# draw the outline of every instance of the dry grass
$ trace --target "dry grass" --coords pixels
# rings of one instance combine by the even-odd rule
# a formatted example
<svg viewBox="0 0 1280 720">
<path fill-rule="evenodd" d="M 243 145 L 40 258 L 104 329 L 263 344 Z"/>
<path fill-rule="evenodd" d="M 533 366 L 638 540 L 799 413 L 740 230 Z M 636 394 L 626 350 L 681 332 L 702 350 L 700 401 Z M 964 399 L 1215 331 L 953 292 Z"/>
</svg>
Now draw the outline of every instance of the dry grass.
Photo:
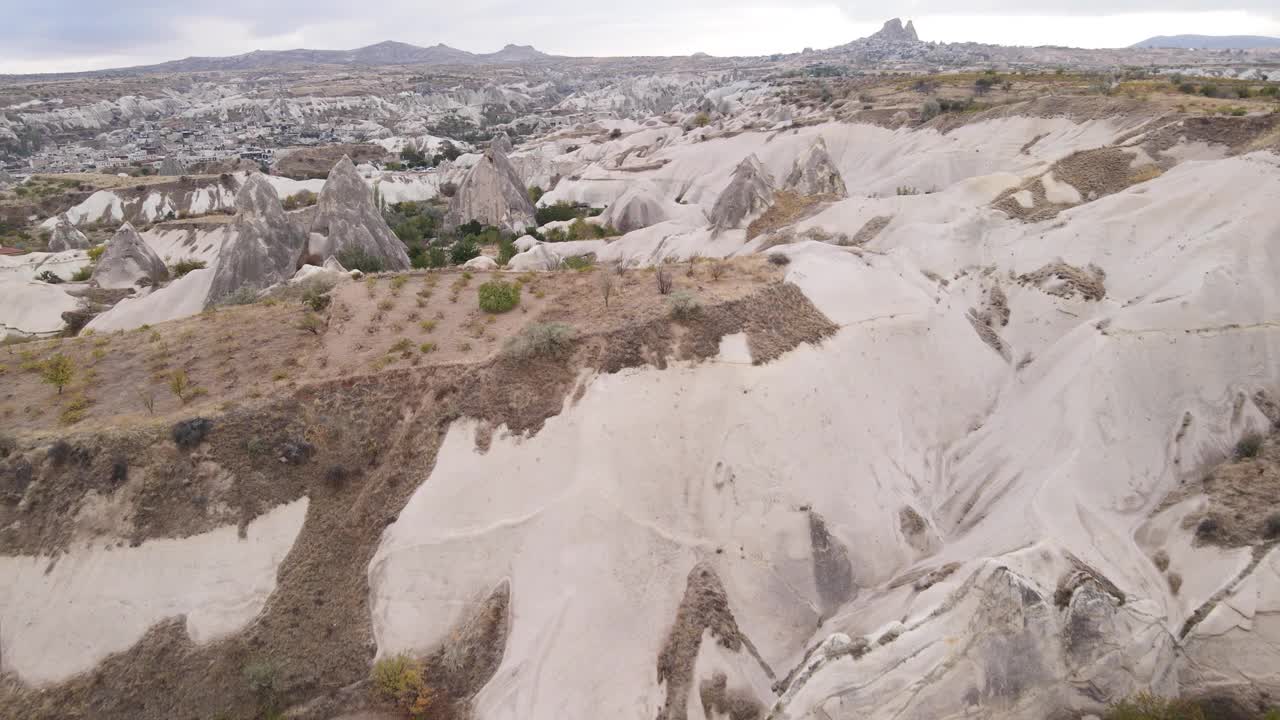
<svg viewBox="0 0 1280 720">
<path fill-rule="evenodd" d="M 804 196 L 788 191 L 780 191 L 775 194 L 774 203 L 758 218 L 748 225 L 747 236 L 748 240 L 790 225 L 815 213 L 823 203 L 833 199 L 827 196 Z"/>
</svg>

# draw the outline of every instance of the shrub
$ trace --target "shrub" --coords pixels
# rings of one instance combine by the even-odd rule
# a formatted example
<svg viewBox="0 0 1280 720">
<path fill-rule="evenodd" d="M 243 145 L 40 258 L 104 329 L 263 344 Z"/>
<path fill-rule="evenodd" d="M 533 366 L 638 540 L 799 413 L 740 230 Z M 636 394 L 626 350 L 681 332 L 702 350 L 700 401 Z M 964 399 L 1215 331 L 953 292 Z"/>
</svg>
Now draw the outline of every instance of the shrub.
<svg viewBox="0 0 1280 720">
<path fill-rule="evenodd" d="M 615 288 L 615 281 L 614 274 L 609 272 L 598 273 L 597 284 L 603 297 L 606 309 L 609 307 L 609 300 Z"/>
<path fill-rule="evenodd" d="M 284 210 L 289 211 L 296 210 L 316 204 L 318 197 L 314 192 L 307 190 L 303 190 L 286 198 L 282 204 Z"/>
<path fill-rule="evenodd" d="M 446 182 L 440 185 L 439 191 L 442 196 L 450 199 L 456 195 L 458 188 L 457 184 L 451 181 L 450 182 Z"/>
<path fill-rule="evenodd" d="M 506 266 L 511 258 L 515 256 L 518 252 L 513 239 L 504 235 L 499 241 L 499 249 L 497 261 L 500 266 Z"/>
<path fill-rule="evenodd" d="M 1280 512 L 1273 513 L 1267 517 L 1264 523 L 1263 534 L 1265 539 L 1271 540 L 1280 538 Z"/>
<path fill-rule="evenodd" d="M 89 280 L 93 273 L 93 268 L 91 265 L 87 265 L 75 271 L 71 276 L 71 280 L 74 282 L 85 282 Z"/>
<path fill-rule="evenodd" d="M 35 280 L 51 284 L 60 284 L 64 282 L 62 278 L 51 271 L 45 270 L 38 274 L 35 278 Z"/>
<path fill-rule="evenodd" d="M 1234 455 L 1236 459 L 1246 459 L 1256 457 L 1260 451 L 1263 443 L 1263 437 L 1258 433 L 1248 433 L 1239 440 L 1236 445 L 1234 451 Z"/>
<path fill-rule="evenodd" d="M 531 202 L 536 205 L 546 192 L 539 186 L 535 185 L 528 188 L 528 196 Z"/>
<path fill-rule="evenodd" d="M 88 259 L 95 264 L 99 260 L 106 250 L 106 244 L 101 244 L 88 248 L 87 253 Z"/>
<path fill-rule="evenodd" d="M 479 256 L 480 252 L 479 246 L 466 238 L 455 241 L 449 251 L 449 258 L 453 265 L 461 265 Z"/>
<path fill-rule="evenodd" d="M 242 306 L 256 303 L 258 299 L 258 290 L 248 286 L 244 286 L 222 297 L 216 304 L 226 306 Z"/>
<path fill-rule="evenodd" d="M 537 209 L 535 217 L 538 227 L 553 222 L 576 220 L 586 213 L 579 206 L 563 201 Z"/>
<path fill-rule="evenodd" d="M 302 298 L 302 304 L 309 309 L 315 312 L 321 312 L 328 308 L 332 300 L 327 293 L 333 286 L 327 286 L 323 283 L 310 282 L 304 286 Z"/>
<path fill-rule="evenodd" d="M 562 259 L 562 266 L 568 269 L 578 271 L 584 271 L 589 269 L 593 266 L 593 262 L 591 258 L 587 256 L 573 256 Z"/>
<path fill-rule="evenodd" d="M 1104 714 L 1104 720 L 1204 720 L 1204 715 L 1200 708 L 1193 702 L 1186 700 L 1161 698 L 1145 691 L 1134 696 L 1110 705 Z"/>
<path fill-rule="evenodd" d="M 1200 521 L 1196 528 L 1196 536 L 1202 540 L 1210 539 L 1216 536 L 1220 528 L 1220 523 L 1216 518 L 1209 516 Z"/>
<path fill-rule="evenodd" d="M 86 412 L 91 403 L 90 399 L 84 395 L 80 394 L 70 400 L 60 415 L 60 422 L 65 425 L 71 425 L 77 423 L 83 419 Z"/>
<path fill-rule="evenodd" d="M 669 301 L 671 316 L 678 320 L 687 320 L 697 315 L 701 309 L 701 303 L 696 296 L 687 291 L 679 291 L 670 296 Z"/>
<path fill-rule="evenodd" d="M 321 334 L 325 330 L 326 325 L 323 319 L 315 312 L 307 311 L 300 320 L 298 324 L 298 329 L 317 335 Z"/>
<path fill-rule="evenodd" d="M 478 290 L 479 306 L 483 311 L 495 314 L 508 312 L 516 307 L 520 300 L 520 289 L 518 285 L 501 281 L 491 281 L 481 285 Z"/>
<path fill-rule="evenodd" d="M 711 120 L 709 115 L 705 112 L 700 112 L 694 117 L 693 123 L 695 126 L 700 128 L 705 127 L 710 124 Z"/>
<path fill-rule="evenodd" d="M 921 105 L 921 114 L 922 120 L 927 121 L 937 116 L 942 112 L 940 104 L 936 98 L 929 98 Z"/>
<path fill-rule="evenodd" d="M 429 268 L 440 268 L 447 267 L 449 263 L 449 255 L 444 248 L 437 246 L 432 246 L 427 249 L 425 253 L 425 265 Z"/>
<path fill-rule="evenodd" d="M 779 253 L 776 253 L 768 255 L 768 260 L 772 265 L 783 266 L 788 265 L 791 261 L 790 257 L 787 255 Z"/>
<path fill-rule="evenodd" d="M 622 130 L 619 128 L 615 128 L 610 131 L 609 136 L 610 140 L 616 140 L 622 138 Z"/>
<path fill-rule="evenodd" d="M 207 266 L 204 261 L 188 258 L 183 258 L 170 267 L 170 271 L 175 278 L 179 278 L 184 276 L 194 270 L 203 269 Z"/>
<path fill-rule="evenodd" d="M 727 271 L 728 267 L 727 263 L 717 261 L 712 263 L 709 271 L 712 279 L 717 281 L 721 279 Z"/>
<path fill-rule="evenodd" d="M 202 443 L 207 436 L 213 425 L 212 421 L 204 418 L 194 418 L 176 423 L 171 430 L 171 436 L 176 445 L 183 449 L 191 449 Z"/>
<path fill-rule="evenodd" d="M 504 347 L 504 354 L 509 357 L 521 359 L 539 356 L 549 356 L 563 354 L 571 348 L 575 335 L 574 329 L 565 323 L 551 322 L 547 323 L 535 323 L 524 328 L 515 336 L 509 339 Z"/>
<path fill-rule="evenodd" d="M 190 396 L 191 387 L 185 370 L 176 370 L 170 375 L 168 386 L 169 390 L 173 394 L 185 405 Z"/>
<path fill-rule="evenodd" d="M 1168 553 L 1164 550 L 1159 550 L 1153 555 L 1152 560 L 1156 568 L 1162 572 L 1166 571 L 1168 568 L 1170 560 Z"/>
<path fill-rule="evenodd" d="M 41 382 L 55 386 L 60 394 L 65 386 L 71 382 L 75 370 L 73 361 L 65 355 L 60 353 L 43 362 L 40 367 Z"/>
<path fill-rule="evenodd" d="M 666 268 L 660 265 L 656 270 L 655 274 L 655 278 L 659 294 L 663 295 L 667 295 L 671 293 L 673 285 L 673 280 L 671 275 L 667 272 Z"/>
<path fill-rule="evenodd" d="M 342 266 L 348 270 L 358 270 L 366 274 L 378 273 L 383 271 L 385 266 L 383 259 L 371 254 L 360 248 L 354 247 L 347 247 L 337 255 L 337 259 Z"/>
<path fill-rule="evenodd" d="M 381 701 L 390 704 L 415 717 L 424 716 L 432 705 L 434 693 L 423 678 L 423 668 L 421 664 L 405 655 L 397 655 L 378 660 L 374 665 L 371 676 L 374 695 Z"/>
</svg>

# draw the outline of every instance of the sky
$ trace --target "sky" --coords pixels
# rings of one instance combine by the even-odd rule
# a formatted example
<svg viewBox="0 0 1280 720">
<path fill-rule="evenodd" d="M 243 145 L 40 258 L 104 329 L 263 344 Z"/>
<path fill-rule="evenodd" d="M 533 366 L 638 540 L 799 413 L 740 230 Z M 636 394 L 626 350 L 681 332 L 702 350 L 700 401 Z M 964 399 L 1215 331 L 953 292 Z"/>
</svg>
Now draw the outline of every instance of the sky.
<svg viewBox="0 0 1280 720">
<path fill-rule="evenodd" d="M 874 32 L 890 16 L 913 20 L 922 40 L 947 42 L 969 41 L 1016 45 L 1065 45 L 1079 47 L 1123 47 L 1153 35 L 1220 34 L 1280 35 L 1280 0 L 869 0 L 642 0 L 620 3 L 597 0 L 382 0 L 370 4 L 344 0 L 221 0 L 205 3 L 178 3 L 171 0 L 0 0 L 0 73 L 66 72 L 156 63 L 191 56 L 225 56 L 252 51 L 299 48 L 350 49 L 390 39 L 424 46 L 442 43 L 474 52 L 493 52 L 508 43 L 529 44 L 552 54 L 601 56 L 709 53 L 713 55 L 756 55 L 835 46 Z"/>
</svg>

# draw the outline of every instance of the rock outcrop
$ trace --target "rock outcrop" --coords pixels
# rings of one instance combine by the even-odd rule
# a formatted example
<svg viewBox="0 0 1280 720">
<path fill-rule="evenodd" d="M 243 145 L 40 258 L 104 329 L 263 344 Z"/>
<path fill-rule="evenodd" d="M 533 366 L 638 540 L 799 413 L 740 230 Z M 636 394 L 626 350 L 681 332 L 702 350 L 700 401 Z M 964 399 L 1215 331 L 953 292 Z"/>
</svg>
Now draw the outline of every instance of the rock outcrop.
<svg viewBox="0 0 1280 720">
<path fill-rule="evenodd" d="M 180 176 L 184 174 L 185 170 L 181 164 L 173 156 L 168 156 L 162 161 L 158 174 L 162 176 Z"/>
<path fill-rule="evenodd" d="M 505 155 L 509 155 L 514 149 L 512 141 L 509 135 L 504 131 L 493 137 L 490 142 L 490 146 L 500 151 Z"/>
<path fill-rule="evenodd" d="M 824 141 L 820 136 L 795 163 L 785 182 L 784 189 L 806 196 L 817 196 L 824 195 L 842 198 L 847 197 L 847 188 L 840 173 L 831 159 Z"/>
<path fill-rule="evenodd" d="M 451 201 L 445 220 L 446 227 L 455 227 L 474 220 L 486 225 L 518 231 L 535 224 L 535 208 L 529 199 L 527 190 L 505 153 L 495 146 L 490 146 L 483 156 L 468 172 Z"/>
<path fill-rule="evenodd" d="M 285 212 L 275 189 L 262 174 L 252 174 L 241 186 L 236 195 L 237 215 L 233 232 L 227 235 L 222 247 L 207 302 L 213 304 L 243 288 L 259 290 L 288 279 L 293 275 L 308 237 L 304 229 L 294 224 Z"/>
<path fill-rule="evenodd" d="M 914 43 L 920 41 L 912 22 L 908 21 L 905 26 L 899 18 L 894 18 L 885 22 L 881 30 L 868 37 L 869 40 L 876 40 L 884 42 L 902 43 L 907 42 Z"/>
<path fill-rule="evenodd" d="M 773 202 L 775 189 L 772 176 L 753 153 L 743 160 L 734 171 L 731 181 L 716 201 L 709 219 L 716 231 L 742 227 L 754 217 L 768 208 Z"/>
<path fill-rule="evenodd" d="M 666 210 L 654 194 L 643 187 L 633 187 L 626 191 L 608 207 L 602 218 L 602 222 L 615 228 L 624 233 L 657 224 L 668 219 Z"/>
<path fill-rule="evenodd" d="M 347 251 L 358 251 L 381 260 L 385 270 L 404 270 L 412 266 L 403 244 L 392 232 L 374 203 L 372 193 L 348 156 L 344 156 L 331 170 L 318 200 L 309 243 L 300 263 L 320 264 L 330 256 L 341 258 Z"/>
<path fill-rule="evenodd" d="M 90 281 L 104 288 L 122 288 L 151 286 L 166 281 L 169 277 L 169 272 L 161 258 L 145 243 L 132 225 L 126 222 L 107 243 L 107 247 L 92 274 Z"/>
<path fill-rule="evenodd" d="M 69 250 L 85 249 L 91 246 L 86 236 L 78 230 L 64 212 L 59 217 L 49 241 L 48 246 L 50 252 L 61 252 Z"/>
</svg>

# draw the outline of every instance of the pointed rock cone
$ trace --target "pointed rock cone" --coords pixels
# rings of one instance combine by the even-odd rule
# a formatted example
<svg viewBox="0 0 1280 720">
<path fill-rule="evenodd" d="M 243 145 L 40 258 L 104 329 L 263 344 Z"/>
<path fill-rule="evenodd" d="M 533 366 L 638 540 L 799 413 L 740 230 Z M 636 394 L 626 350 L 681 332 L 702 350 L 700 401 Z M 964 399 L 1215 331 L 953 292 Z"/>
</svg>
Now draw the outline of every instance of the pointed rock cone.
<svg viewBox="0 0 1280 720">
<path fill-rule="evenodd" d="M 73 225 L 64 212 L 59 218 L 48 244 L 50 252 L 61 252 L 69 250 L 86 249 L 90 246 L 88 238 Z"/>
<path fill-rule="evenodd" d="M 208 297 L 208 304 L 214 304 L 243 288 L 261 290 L 290 278 L 307 241 L 307 232 L 289 220 L 275 189 L 263 175 L 256 173 L 250 175 L 238 190 L 235 201 L 237 216 L 231 231 L 224 239 Z"/>
<path fill-rule="evenodd" d="M 143 240 L 131 224 L 125 223 L 107 243 L 107 247 L 94 270 L 90 279 L 100 287 L 113 289 L 151 286 L 167 280 L 169 276 L 168 269 L 160 258 Z"/>
<path fill-rule="evenodd" d="M 483 224 L 519 232 L 535 223 L 535 209 L 528 196 L 528 192 L 516 171 L 505 154 L 498 147 L 491 146 L 467 174 L 452 199 L 445 220 L 446 227 L 456 227 L 474 220 Z"/>
<path fill-rule="evenodd" d="M 808 196 L 828 195 L 843 198 L 847 196 L 847 189 L 840 173 L 835 167 L 830 157 L 824 140 L 820 136 L 795 163 L 784 184 L 784 189 Z"/>
<path fill-rule="evenodd" d="M 714 205 L 710 218 L 711 223 L 716 231 L 742 227 L 773 203 L 775 189 L 771 175 L 754 154 L 743 160 L 735 170 L 729 184 L 721 194 Z"/>
<path fill-rule="evenodd" d="M 407 270 L 411 265 L 404 245 L 391 231 L 374 202 L 372 192 L 349 158 L 345 155 L 330 172 L 318 200 L 307 251 L 299 261 L 299 265 L 308 262 L 319 266 L 330 255 L 341 258 L 357 251 L 379 260 L 385 270 Z"/>
</svg>

